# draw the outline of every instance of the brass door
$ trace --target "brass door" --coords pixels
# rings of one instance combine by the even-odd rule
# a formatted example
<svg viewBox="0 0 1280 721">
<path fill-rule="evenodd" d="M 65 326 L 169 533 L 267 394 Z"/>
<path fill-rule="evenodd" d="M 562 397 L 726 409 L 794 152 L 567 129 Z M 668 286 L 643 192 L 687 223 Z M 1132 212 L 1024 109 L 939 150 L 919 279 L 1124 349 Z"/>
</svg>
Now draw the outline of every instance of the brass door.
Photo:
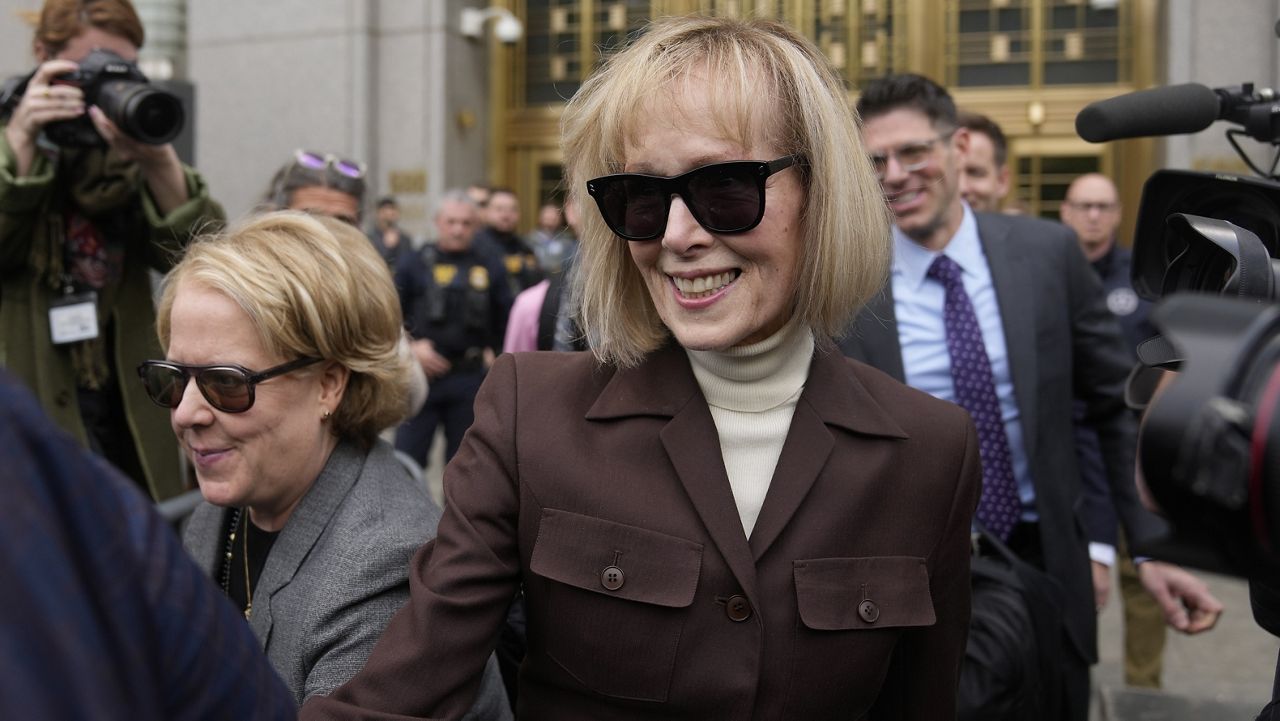
<svg viewBox="0 0 1280 721">
<path fill-rule="evenodd" d="M 1114 176 L 1126 207 L 1136 208 L 1142 182 L 1156 167 L 1151 141 L 1129 141 L 1099 146 L 1088 146 L 1075 135 L 1074 116 L 1087 103 L 1154 84 L 1159 36 L 1158 0 L 1115 0 L 1109 3 L 1072 0 L 508 0 L 504 3 L 526 22 L 526 37 L 512 49 L 494 44 L 491 96 L 492 132 L 489 160 L 489 181 L 515 187 L 521 198 L 525 228 L 531 227 L 537 204 L 550 192 L 540 164 L 557 162 L 560 109 L 602 57 L 655 17 L 696 12 L 738 17 L 757 16 L 782 20 L 796 27 L 822 49 L 849 83 L 851 104 L 860 84 L 890 72 L 920 72 L 947 84 L 961 107 L 990 115 L 1001 124 L 1015 149 L 1014 185 L 1023 200 L 1038 214 L 1055 215 L 1066 176 L 1087 166 Z M 1092 156 L 1095 166 L 1077 162 Z"/>
</svg>

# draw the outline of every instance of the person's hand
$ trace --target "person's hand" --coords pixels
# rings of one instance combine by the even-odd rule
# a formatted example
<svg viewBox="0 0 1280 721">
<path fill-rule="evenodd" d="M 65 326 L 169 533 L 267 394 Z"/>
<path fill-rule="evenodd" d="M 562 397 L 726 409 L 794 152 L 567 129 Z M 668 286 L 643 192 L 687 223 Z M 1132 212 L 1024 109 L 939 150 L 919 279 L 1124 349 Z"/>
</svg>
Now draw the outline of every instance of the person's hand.
<svg viewBox="0 0 1280 721">
<path fill-rule="evenodd" d="M 1091 561 L 1093 586 L 1096 608 L 1098 612 L 1102 611 L 1108 601 L 1112 584 L 1111 568 L 1106 564 L 1096 561 Z"/>
<path fill-rule="evenodd" d="M 434 345 L 427 339 L 412 340 L 411 346 L 413 353 L 429 379 L 438 378 L 448 373 L 452 365 L 440 354 L 434 349 Z"/>
<path fill-rule="evenodd" d="M 127 135 L 96 106 L 89 106 L 88 114 L 96 130 L 117 156 L 123 160 L 137 163 L 158 210 L 165 215 L 190 199 L 186 177 L 176 152 L 171 144 L 154 145 L 142 142 Z"/>
<path fill-rule="evenodd" d="M 170 144 L 154 145 L 142 142 L 131 137 L 122 130 L 97 106 L 93 105 L 88 108 L 89 117 L 99 134 L 122 160 L 136 162 L 143 168 L 163 166 L 171 161 L 177 162 L 176 152 Z"/>
<path fill-rule="evenodd" d="M 1209 630 L 1214 627 L 1224 608 L 1221 602 L 1210 593 L 1206 585 L 1199 579 L 1175 565 L 1152 560 L 1138 564 L 1138 575 L 1142 584 L 1162 608 L 1167 625 L 1189 635 Z"/>
<path fill-rule="evenodd" d="M 40 65 L 29 81 L 26 90 L 11 116 L 5 129 L 6 140 L 16 156 L 19 177 L 27 174 L 34 159 L 36 139 L 43 128 L 49 123 L 75 119 L 85 113 L 84 95 L 80 87 L 53 83 L 58 76 L 78 70 L 78 64 L 68 60 L 50 60 Z"/>
<path fill-rule="evenodd" d="M 496 359 L 496 353 L 491 347 L 484 347 L 482 356 L 484 367 L 487 370 L 491 368 Z"/>
</svg>

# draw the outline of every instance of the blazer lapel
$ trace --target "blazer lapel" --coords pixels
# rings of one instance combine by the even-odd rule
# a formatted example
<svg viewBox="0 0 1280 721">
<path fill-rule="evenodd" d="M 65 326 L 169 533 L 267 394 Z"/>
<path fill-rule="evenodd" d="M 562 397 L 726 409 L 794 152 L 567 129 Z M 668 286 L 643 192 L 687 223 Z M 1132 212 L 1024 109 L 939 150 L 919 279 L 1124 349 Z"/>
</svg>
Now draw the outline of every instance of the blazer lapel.
<svg viewBox="0 0 1280 721">
<path fill-rule="evenodd" d="M 887 281 L 882 290 L 874 296 L 858 314 L 847 336 L 839 341 L 839 347 L 847 356 L 860 360 L 890 375 L 902 383 L 905 379 L 901 350 L 897 331 L 891 282 Z"/>
<path fill-rule="evenodd" d="M 1034 390 L 1037 386 L 1038 364 L 1035 348 L 1036 288 L 1025 245 L 1010 237 L 1011 226 L 1000 216 L 976 214 L 980 238 L 991 274 L 1001 315 L 1012 380 L 1022 422 L 1025 450 L 1028 458 L 1035 458 L 1037 398 Z"/>
<path fill-rule="evenodd" d="M 210 538 L 215 539 L 211 546 L 211 551 L 193 559 L 206 575 L 216 583 L 220 581 L 216 574 L 221 572 L 222 557 L 226 550 L 226 530 L 228 509 L 210 504 L 203 500 L 193 511 L 183 530 L 183 536 L 189 549 L 203 544 L 203 539 Z"/>
<path fill-rule="evenodd" d="M 694 377 L 685 350 L 671 342 L 637 367 L 617 371 L 588 413 L 588 420 L 640 415 L 670 416 L 672 420 L 660 431 L 660 438 L 678 477 L 708 534 L 747 595 L 755 599 L 755 570 L 753 560 L 723 463 L 717 431 L 708 406 Z"/>
<path fill-rule="evenodd" d="M 830 427 L 834 426 L 854 433 L 891 438 L 907 438 L 906 433 L 872 397 L 854 375 L 847 360 L 828 342 L 819 342 L 806 384 L 795 410 L 789 431 L 760 514 L 750 539 L 753 561 L 760 559 L 787 526 L 826 465 L 835 443 Z M 839 472 L 853 472 L 851 468 Z"/>
<path fill-rule="evenodd" d="M 353 444 L 341 440 L 313 485 L 293 511 L 271 550 L 253 593 L 255 601 L 250 619 L 251 627 L 266 648 L 272 624 L 272 597 L 290 582 L 326 527 L 342 501 L 361 473 L 365 460 L 365 454 Z"/>
</svg>

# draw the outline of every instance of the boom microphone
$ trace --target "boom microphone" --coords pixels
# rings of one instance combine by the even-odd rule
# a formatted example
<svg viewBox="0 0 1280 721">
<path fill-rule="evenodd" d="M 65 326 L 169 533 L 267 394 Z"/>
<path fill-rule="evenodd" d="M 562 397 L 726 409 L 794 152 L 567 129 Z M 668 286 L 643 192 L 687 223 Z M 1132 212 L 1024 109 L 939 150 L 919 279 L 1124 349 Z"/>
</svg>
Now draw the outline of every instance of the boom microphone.
<svg viewBox="0 0 1280 721">
<path fill-rule="evenodd" d="M 1208 127 L 1223 115 L 1222 99 L 1216 91 L 1200 84 L 1186 83 L 1139 91 L 1092 103 L 1081 110 L 1076 119 L 1076 130 L 1080 137 L 1087 141 L 1096 143 L 1127 138 L 1181 134 L 1198 132 Z"/>
</svg>

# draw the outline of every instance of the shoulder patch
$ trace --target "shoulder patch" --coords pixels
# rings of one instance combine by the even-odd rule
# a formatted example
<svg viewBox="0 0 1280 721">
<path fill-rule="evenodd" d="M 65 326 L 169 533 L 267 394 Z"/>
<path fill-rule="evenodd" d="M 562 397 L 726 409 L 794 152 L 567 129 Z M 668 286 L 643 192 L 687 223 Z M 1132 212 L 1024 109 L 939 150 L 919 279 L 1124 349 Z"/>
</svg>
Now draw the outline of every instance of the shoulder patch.
<svg viewBox="0 0 1280 721">
<path fill-rule="evenodd" d="M 1106 299 L 1106 303 L 1109 310 L 1116 316 L 1127 316 L 1135 312 L 1139 305 L 1139 299 L 1135 291 L 1129 288 L 1117 288 L 1108 293 Z"/>
</svg>

